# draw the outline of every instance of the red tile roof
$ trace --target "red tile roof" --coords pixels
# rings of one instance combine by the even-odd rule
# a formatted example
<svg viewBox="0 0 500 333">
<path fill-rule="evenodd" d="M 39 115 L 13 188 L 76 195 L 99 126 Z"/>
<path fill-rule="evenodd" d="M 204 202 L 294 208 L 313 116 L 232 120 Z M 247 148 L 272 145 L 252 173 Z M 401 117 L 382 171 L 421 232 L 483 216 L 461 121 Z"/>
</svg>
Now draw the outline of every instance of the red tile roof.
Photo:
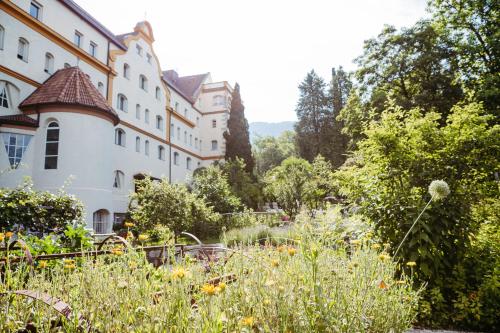
<svg viewBox="0 0 500 333">
<path fill-rule="evenodd" d="M 163 77 L 166 82 L 180 92 L 186 98 L 192 103 L 196 102 L 197 92 L 200 90 L 201 86 L 209 73 L 194 75 L 189 76 L 179 77 L 176 71 L 172 70 L 168 70 L 163 72 Z"/>
<path fill-rule="evenodd" d="M 38 123 L 37 120 L 30 117 L 22 114 L 17 114 L 19 115 L 12 115 L 0 116 L 0 125 L 5 124 L 15 125 L 19 125 L 29 127 L 34 127 L 34 128 L 38 127 Z"/>
<path fill-rule="evenodd" d="M 60 69 L 50 77 L 38 88 L 21 103 L 18 107 L 22 110 L 30 109 L 36 106 L 68 105 L 72 105 L 84 107 L 110 117 L 115 125 L 119 122 L 119 118 L 116 112 L 108 105 L 106 100 L 97 89 L 90 81 L 88 77 L 82 70 L 77 67 L 69 67 L 71 68 Z"/>
</svg>

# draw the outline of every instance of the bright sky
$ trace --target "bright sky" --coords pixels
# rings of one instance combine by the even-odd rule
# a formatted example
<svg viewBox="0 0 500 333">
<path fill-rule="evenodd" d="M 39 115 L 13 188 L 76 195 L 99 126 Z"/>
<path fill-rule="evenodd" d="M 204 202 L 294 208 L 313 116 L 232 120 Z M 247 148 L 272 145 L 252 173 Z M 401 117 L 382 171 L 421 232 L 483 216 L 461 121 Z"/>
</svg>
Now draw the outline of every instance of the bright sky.
<svg viewBox="0 0 500 333">
<path fill-rule="evenodd" d="M 427 14 L 425 10 L 427 0 L 198 0 L 122 0 L 118 1 L 90 0 L 75 1 L 114 33 L 119 34 L 132 31 L 136 23 L 146 18 L 152 25 L 156 41 L 154 47 L 163 69 L 176 69 L 180 76 L 209 72 L 215 81 L 227 80 L 232 84 L 239 82 L 248 121 L 264 121 L 273 122 L 296 119 L 295 108 L 298 97 L 298 85 L 312 68 L 324 78 L 329 80 L 332 67 L 341 65 L 348 70 L 356 69 L 353 59 L 362 53 L 363 41 L 377 35 L 386 23 L 398 27 L 409 26 Z"/>
</svg>

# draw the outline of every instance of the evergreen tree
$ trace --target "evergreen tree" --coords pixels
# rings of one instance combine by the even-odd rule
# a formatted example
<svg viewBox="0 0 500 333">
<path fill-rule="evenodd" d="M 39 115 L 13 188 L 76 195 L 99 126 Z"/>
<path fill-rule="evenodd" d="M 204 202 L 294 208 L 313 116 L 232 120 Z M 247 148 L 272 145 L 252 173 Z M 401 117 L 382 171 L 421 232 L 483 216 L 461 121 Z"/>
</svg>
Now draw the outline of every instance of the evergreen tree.
<svg viewBox="0 0 500 333">
<path fill-rule="evenodd" d="M 226 141 L 226 148 L 225 159 L 230 160 L 238 158 L 238 157 L 243 159 L 245 163 L 245 170 L 250 173 L 252 173 L 254 168 L 255 163 L 253 158 L 249 135 L 249 129 L 247 121 L 244 114 L 244 107 L 241 100 L 239 84 L 237 82 L 233 91 L 230 112 L 230 116 L 228 120 L 228 130 L 223 134 Z"/>
<path fill-rule="evenodd" d="M 346 104 L 352 87 L 352 83 L 349 78 L 348 74 L 340 66 L 338 70 L 332 67 L 332 79 L 330 89 L 330 99 L 333 119 L 332 120 L 331 138 L 332 143 L 330 160 L 334 169 L 339 167 L 346 161 L 346 152 L 349 139 L 342 131 L 344 124 L 342 120 L 337 118 Z"/>
</svg>

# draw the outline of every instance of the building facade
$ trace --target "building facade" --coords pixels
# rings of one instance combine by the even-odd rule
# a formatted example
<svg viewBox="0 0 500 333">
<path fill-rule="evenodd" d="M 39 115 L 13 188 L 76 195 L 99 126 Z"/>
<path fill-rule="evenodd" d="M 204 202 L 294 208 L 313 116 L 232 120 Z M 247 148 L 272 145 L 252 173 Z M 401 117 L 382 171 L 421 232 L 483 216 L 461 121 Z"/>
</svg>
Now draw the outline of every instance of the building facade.
<svg viewBox="0 0 500 333">
<path fill-rule="evenodd" d="M 188 182 L 195 169 L 223 159 L 225 151 L 223 134 L 226 129 L 232 89 L 227 82 L 213 82 L 209 73 L 182 77 L 172 70 L 162 70 L 153 47 L 155 41 L 151 25 L 146 21 L 138 23 L 130 33 L 115 35 L 71 0 L 0 0 L 0 135 L 5 149 L 0 149 L 0 187 L 18 187 L 28 175 L 38 190 L 58 191 L 63 185 L 67 192 L 76 196 L 85 204 L 87 225 L 99 233 L 111 232 L 113 223 L 121 221 L 127 211 L 130 193 L 135 190 L 135 180 L 148 176 L 158 180 L 164 178 L 172 182 Z"/>
</svg>

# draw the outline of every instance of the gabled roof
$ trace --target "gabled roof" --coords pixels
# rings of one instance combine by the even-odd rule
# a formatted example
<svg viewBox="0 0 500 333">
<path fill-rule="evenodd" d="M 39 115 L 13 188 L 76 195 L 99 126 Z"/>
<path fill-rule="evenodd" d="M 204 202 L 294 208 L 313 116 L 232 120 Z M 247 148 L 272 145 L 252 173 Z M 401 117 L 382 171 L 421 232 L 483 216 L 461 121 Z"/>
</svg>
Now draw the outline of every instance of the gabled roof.
<svg viewBox="0 0 500 333">
<path fill-rule="evenodd" d="M 194 75 L 189 76 L 179 77 L 176 71 L 172 70 L 168 70 L 163 72 L 163 79 L 177 91 L 179 92 L 192 103 L 195 103 L 197 97 L 203 83 L 209 74 L 209 73 L 200 74 Z"/>
<path fill-rule="evenodd" d="M 0 125 L 4 124 L 17 125 L 36 128 L 37 126 L 38 128 L 38 121 L 28 116 L 22 114 L 18 114 L 16 115 L 10 115 L 0 116 Z"/>
<path fill-rule="evenodd" d="M 116 112 L 108 105 L 106 100 L 92 83 L 88 77 L 78 66 L 58 70 L 18 106 L 22 110 L 43 106 L 64 105 L 68 105 L 84 107 L 109 117 L 115 125 L 119 122 L 119 118 Z"/>
</svg>

